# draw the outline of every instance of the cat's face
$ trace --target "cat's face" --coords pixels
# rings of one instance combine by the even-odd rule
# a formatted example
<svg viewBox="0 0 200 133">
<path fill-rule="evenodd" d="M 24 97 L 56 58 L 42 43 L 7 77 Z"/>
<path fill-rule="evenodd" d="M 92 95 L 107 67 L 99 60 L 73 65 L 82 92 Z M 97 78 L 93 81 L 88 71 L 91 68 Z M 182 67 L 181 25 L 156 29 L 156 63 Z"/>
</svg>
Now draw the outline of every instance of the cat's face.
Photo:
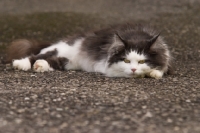
<svg viewBox="0 0 200 133">
<path fill-rule="evenodd" d="M 150 72 L 151 68 L 148 64 L 147 62 L 147 58 L 144 54 L 140 54 L 135 51 L 132 51 L 131 49 L 131 51 L 125 54 L 124 56 L 120 57 L 118 61 L 110 65 L 109 69 L 110 69 L 109 73 L 107 73 L 111 76 L 114 75 L 112 76 L 122 77 L 120 76 L 127 77 L 143 77 L 148 73 Z"/>
<path fill-rule="evenodd" d="M 164 49 L 159 48 L 154 48 L 153 45 L 161 45 L 159 44 L 155 44 L 155 42 L 158 37 L 158 36 L 155 37 L 153 37 L 153 39 L 142 40 L 125 41 L 121 41 L 121 45 L 119 45 L 120 43 L 119 39 L 118 41 L 118 46 L 114 47 L 112 52 L 110 53 L 114 53 L 110 58 L 109 62 L 110 64 L 107 75 L 113 77 L 144 77 L 144 76 L 149 74 L 152 70 L 152 69 L 159 68 L 162 64 L 165 59 L 163 58 L 164 53 Z"/>
</svg>

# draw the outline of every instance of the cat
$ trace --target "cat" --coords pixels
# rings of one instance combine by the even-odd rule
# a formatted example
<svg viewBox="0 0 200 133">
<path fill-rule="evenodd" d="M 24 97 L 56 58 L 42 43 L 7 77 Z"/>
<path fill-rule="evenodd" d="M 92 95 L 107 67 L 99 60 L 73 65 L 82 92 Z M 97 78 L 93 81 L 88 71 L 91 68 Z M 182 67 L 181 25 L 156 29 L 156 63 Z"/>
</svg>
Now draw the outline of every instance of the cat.
<svg viewBox="0 0 200 133">
<path fill-rule="evenodd" d="M 172 57 L 169 50 L 168 46 L 158 32 L 155 31 L 152 27 L 139 24 L 134 24 L 126 23 L 126 24 L 111 26 L 107 28 L 96 31 L 86 33 L 66 38 L 55 43 L 40 42 L 23 39 L 12 42 L 8 49 L 8 53 L 7 62 L 12 62 L 12 66 L 17 69 L 26 71 L 32 69 L 36 72 L 43 72 L 57 70 L 81 70 L 89 72 L 99 72 L 109 77 L 131 77 L 135 78 L 140 77 L 151 77 L 157 79 L 162 78 L 165 73 L 170 73 L 172 70 Z"/>
</svg>

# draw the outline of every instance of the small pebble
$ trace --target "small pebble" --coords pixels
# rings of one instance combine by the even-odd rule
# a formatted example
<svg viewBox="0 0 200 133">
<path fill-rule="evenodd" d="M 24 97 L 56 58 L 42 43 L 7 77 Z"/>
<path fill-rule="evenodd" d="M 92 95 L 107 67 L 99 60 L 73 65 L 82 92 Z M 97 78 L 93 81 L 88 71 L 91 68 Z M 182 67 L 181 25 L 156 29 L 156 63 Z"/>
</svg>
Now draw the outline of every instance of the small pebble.
<svg viewBox="0 0 200 133">
<path fill-rule="evenodd" d="M 192 101 L 189 99 L 187 99 L 186 102 L 190 103 Z"/>
<path fill-rule="evenodd" d="M 153 116 L 151 112 L 148 112 L 144 115 L 147 117 L 151 118 Z"/>
<path fill-rule="evenodd" d="M 168 118 L 167 121 L 168 123 L 172 123 L 174 121 L 172 119 Z"/>
<path fill-rule="evenodd" d="M 61 108 L 56 108 L 57 111 L 63 111 L 63 109 Z"/>
<path fill-rule="evenodd" d="M 20 124 L 22 121 L 23 120 L 18 118 L 14 120 L 16 121 L 15 122 L 18 124 Z"/>
<path fill-rule="evenodd" d="M 175 126 L 174 129 L 175 131 L 179 131 L 181 129 L 179 127 Z"/>
<path fill-rule="evenodd" d="M 35 75 L 29 75 L 32 77 L 38 77 Z"/>
<path fill-rule="evenodd" d="M 25 97 L 24 100 L 30 100 L 30 98 L 29 97 Z"/>
</svg>

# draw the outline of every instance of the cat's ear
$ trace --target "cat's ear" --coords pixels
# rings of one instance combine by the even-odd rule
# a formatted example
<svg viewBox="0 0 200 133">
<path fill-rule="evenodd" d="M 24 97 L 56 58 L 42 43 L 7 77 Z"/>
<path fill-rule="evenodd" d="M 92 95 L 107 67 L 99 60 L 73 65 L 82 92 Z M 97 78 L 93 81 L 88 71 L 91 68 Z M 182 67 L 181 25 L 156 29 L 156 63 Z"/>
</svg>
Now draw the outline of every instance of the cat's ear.
<svg viewBox="0 0 200 133">
<path fill-rule="evenodd" d="M 116 34 L 115 34 L 113 39 L 114 39 L 112 44 L 110 48 L 109 49 L 109 54 L 112 56 L 117 54 L 122 50 L 125 48 L 126 44 L 124 43 L 126 43 L 124 39 L 122 38 L 121 37 L 118 33 Z"/>
<path fill-rule="evenodd" d="M 151 38 L 152 39 L 147 40 L 148 45 L 148 49 L 149 49 L 153 46 L 160 35 L 160 33 L 156 35 Z"/>
<path fill-rule="evenodd" d="M 124 45 L 125 46 L 126 46 L 128 42 L 123 38 L 122 38 L 118 32 L 115 34 L 116 41 L 117 39 L 118 41 L 123 43 Z"/>
</svg>

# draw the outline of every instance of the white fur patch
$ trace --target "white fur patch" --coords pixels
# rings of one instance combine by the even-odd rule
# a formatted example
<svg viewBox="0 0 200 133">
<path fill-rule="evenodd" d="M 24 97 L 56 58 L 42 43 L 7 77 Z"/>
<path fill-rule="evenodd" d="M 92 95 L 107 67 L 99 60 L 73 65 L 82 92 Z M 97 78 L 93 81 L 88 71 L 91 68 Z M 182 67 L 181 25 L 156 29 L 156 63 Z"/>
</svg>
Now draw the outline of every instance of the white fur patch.
<svg viewBox="0 0 200 133">
<path fill-rule="evenodd" d="M 95 63 L 94 67 L 94 71 L 97 72 L 105 73 L 105 72 L 107 65 L 106 60 L 102 60 L 97 63 Z"/>
<path fill-rule="evenodd" d="M 106 65 L 106 61 L 105 59 L 97 61 L 91 60 L 93 59 L 88 58 L 88 55 L 78 55 L 79 57 L 78 63 L 79 63 L 81 69 L 88 72 L 98 72 L 105 73 Z"/>
<path fill-rule="evenodd" d="M 42 72 L 49 71 L 53 71 L 53 67 L 52 69 L 46 60 L 38 60 L 34 63 L 33 68 L 33 70 L 37 72 Z"/>
<path fill-rule="evenodd" d="M 28 57 L 25 58 L 17 60 L 14 60 L 12 63 L 13 67 L 16 69 L 27 71 L 27 70 L 31 69 L 31 65 L 30 61 Z"/>
<path fill-rule="evenodd" d="M 126 55 L 127 59 L 131 60 L 131 62 L 133 62 L 137 61 L 138 62 L 140 60 L 145 60 L 146 58 L 144 54 L 139 54 L 135 51 L 132 51 Z"/>
</svg>

